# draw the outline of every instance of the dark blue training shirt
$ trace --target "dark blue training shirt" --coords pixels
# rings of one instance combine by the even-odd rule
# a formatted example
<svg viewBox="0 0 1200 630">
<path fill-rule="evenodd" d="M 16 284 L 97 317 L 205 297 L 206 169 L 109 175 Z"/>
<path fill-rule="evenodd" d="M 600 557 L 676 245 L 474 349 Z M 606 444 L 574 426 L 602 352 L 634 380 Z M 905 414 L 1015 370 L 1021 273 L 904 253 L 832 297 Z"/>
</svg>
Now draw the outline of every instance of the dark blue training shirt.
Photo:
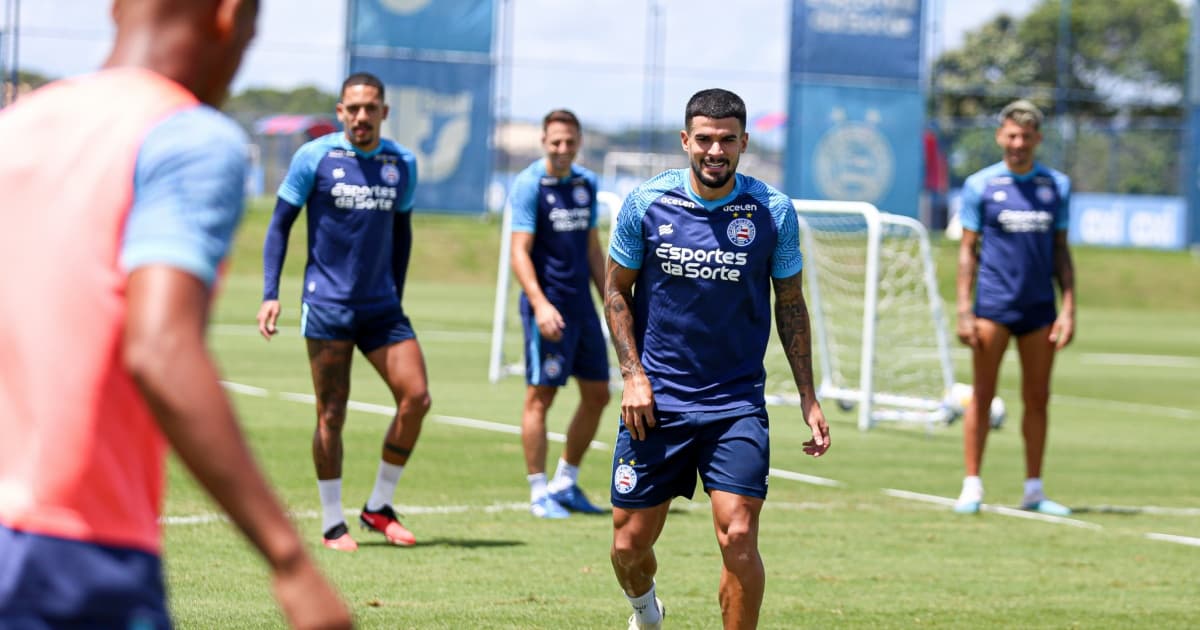
<svg viewBox="0 0 1200 630">
<path fill-rule="evenodd" d="M 530 254 L 540 287 L 550 302 L 565 316 L 595 311 L 590 289 L 591 273 L 588 257 L 588 234 L 597 224 L 597 179 L 594 173 L 578 165 L 572 165 L 570 176 L 563 178 L 548 176 L 544 159 L 539 159 L 522 171 L 515 179 L 509 199 L 512 211 L 512 231 L 534 234 L 533 244 Z"/>
<path fill-rule="evenodd" d="M 307 205 L 308 253 L 303 292 L 303 301 L 328 304 L 368 305 L 397 299 L 396 283 L 404 281 L 392 272 L 395 214 L 412 211 L 417 175 L 415 155 L 391 140 L 384 139 L 374 151 L 364 153 L 352 145 L 342 132 L 335 132 L 306 143 L 296 153 L 277 194 L 281 200 L 298 207 Z M 269 277 L 266 294 L 271 294 Z"/>
<path fill-rule="evenodd" d="M 1007 312 L 1019 313 L 1028 307 L 1054 303 L 1054 234 L 1069 227 L 1068 205 L 1070 192 L 1070 180 L 1066 175 L 1038 163 L 1026 174 L 1014 175 L 1002 161 L 974 173 L 964 182 L 960 218 L 963 228 L 981 234 L 981 243 L 976 289 L 976 308 L 990 313 Z"/>
<path fill-rule="evenodd" d="M 622 267 L 640 270 L 634 293 L 635 334 L 642 363 L 660 409 L 675 412 L 727 410 L 749 404 L 764 404 L 764 357 L 771 326 L 771 278 L 788 278 L 802 269 L 797 220 L 792 203 L 784 194 L 753 178 L 737 173 L 734 189 L 726 198 L 705 202 L 691 190 L 688 169 L 666 171 L 635 189 L 626 199 L 618 217 L 609 254 Z"/>
</svg>

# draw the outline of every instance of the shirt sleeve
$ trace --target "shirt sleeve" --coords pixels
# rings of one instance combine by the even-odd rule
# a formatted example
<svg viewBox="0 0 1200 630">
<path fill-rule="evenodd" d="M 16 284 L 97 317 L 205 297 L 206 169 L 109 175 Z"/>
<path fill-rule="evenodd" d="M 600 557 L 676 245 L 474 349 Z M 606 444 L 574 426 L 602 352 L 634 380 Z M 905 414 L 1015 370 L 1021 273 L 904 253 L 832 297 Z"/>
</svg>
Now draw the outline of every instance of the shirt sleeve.
<svg viewBox="0 0 1200 630">
<path fill-rule="evenodd" d="M 1071 183 L 1068 176 L 1058 172 L 1055 177 L 1060 199 L 1060 206 L 1058 209 L 1055 224 L 1055 228 L 1060 231 L 1069 229 L 1070 221 L 1069 215 L 1071 188 Z"/>
<path fill-rule="evenodd" d="M 591 190 L 590 216 L 589 229 L 594 229 L 598 227 L 599 221 L 599 205 L 597 196 L 599 191 L 598 180 L 594 173 L 589 173 L 586 178 L 590 186 Z"/>
<path fill-rule="evenodd" d="M 641 269 L 644 255 L 644 240 L 642 230 L 642 221 L 645 211 L 636 204 L 637 195 L 636 191 L 627 197 L 615 219 L 616 223 L 609 249 L 609 254 L 613 260 L 622 266 L 631 269 Z"/>
<path fill-rule="evenodd" d="M 538 183 L 536 178 L 529 176 L 527 172 L 522 172 L 514 181 L 509 197 L 511 216 L 511 227 L 514 232 L 536 233 L 536 224 Z"/>
<path fill-rule="evenodd" d="M 960 195 L 959 219 L 963 228 L 975 232 L 979 232 L 981 228 L 982 181 L 977 177 L 973 176 L 968 178 L 965 182 Z"/>
<path fill-rule="evenodd" d="M 191 273 L 211 286 L 218 266 L 227 253 L 244 208 L 244 188 L 247 169 L 247 136 L 234 122 L 210 107 L 198 106 L 174 114 L 153 128 L 147 135 L 139 151 L 135 167 L 133 204 L 125 226 L 120 257 L 121 268 L 127 273 L 146 265 L 163 264 Z"/>
<path fill-rule="evenodd" d="M 771 212 L 777 228 L 778 238 L 772 257 L 772 278 L 788 278 L 801 271 L 804 263 L 799 245 L 799 227 L 795 209 L 790 199 L 783 195 L 778 195 L 772 198 Z"/>
<path fill-rule="evenodd" d="M 408 180 L 408 184 L 404 192 L 398 207 L 398 212 L 406 213 L 413 211 L 415 200 L 415 193 L 418 181 L 418 172 L 416 159 L 414 155 L 410 152 L 405 151 L 402 155 L 403 162 L 408 169 L 409 176 Z"/>
<path fill-rule="evenodd" d="M 280 184 L 277 194 L 279 198 L 296 207 L 304 207 L 315 183 L 316 170 L 322 156 L 322 147 L 315 142 L 309 142 L 301 147 L 293 156 L 287 173 L 284 179 Z"/>
</svg>

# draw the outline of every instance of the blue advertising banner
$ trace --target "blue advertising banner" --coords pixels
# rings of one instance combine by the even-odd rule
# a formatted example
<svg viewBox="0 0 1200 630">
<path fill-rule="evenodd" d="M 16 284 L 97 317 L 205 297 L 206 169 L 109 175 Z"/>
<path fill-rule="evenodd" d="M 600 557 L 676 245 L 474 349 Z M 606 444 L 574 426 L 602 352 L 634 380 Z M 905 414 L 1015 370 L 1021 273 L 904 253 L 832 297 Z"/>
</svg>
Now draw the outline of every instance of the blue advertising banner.
<svg viewBox="0 0 1200 630">
<path fill-rule="evenodd" d="M 917 81 L 920 75 L 922 23 L 922 0 L 794 0 L 790 66 L 793 77 L 800 74 L 841 75 L 896 78 Z"/>
<path fill-rule="evenodd" d="M 1069 236 L 1072 243 L 1107 246 L 1165 249 L 1183 249 L 1187 243 L 1187 207 L 1183 198 L 1177 197 L 1076 193 L 1071 196 Z"/>
<path fill-rule="evenodd" d="M 485 192 L 490 178 L 491 94 L 492 69 L 489 65 L 422 61 L 406 61 L 368 57 L 352 57 L 351 71 L 365 71 L 378 75 L 385 85 L 390 112 L 383 128 L 384 135 L 400 143 L 416 155 L 418 171 L 415 205 L 419 209 L 482 212 L 485 208 Z"/>
<path fill-rule="evenodd" d="M 803 105 L 793 109 L 787 136 L 788 160 L 786 187 L 792 196 L 813 199 L 868 201 L 884 211 L 916 217 L 923 160 L 920 127 L 912 124 L 922 119 L 923 102 L 919 91 L 897 89 L 808 84 L 792 86 L 791 102 Z M 791 168 L 795 160 L 801 168 Z"/>
<path fill-rule="evenodd" d="M 1185 104 L 1187 115 L 1187 127 L 1184 137 L 1183 159 L 1184 169 L 1181 179 L 1187 204 L 1186 231 L 1185 242 L 1200 246 L 1200 21 L 1200 3 L 1192 3 L 1188 50 L 1188 89 Z"/>
<path fill-rule="evenodd" d="M 924 102 L 920 84 L 923 29 L 923 0 L 793 0 L 789 86 L 789 122 L 784 189 L 790 197 L 871 202 L 884 211 L 918 217 L 923 167 Z"/>
<path fill-rule="evenodd" d="M 495 4 L 489 0 L 351 0 L 349 32 L 352 47 L 371 46 L 469 52 L 491 54 Z"/>
</svg>

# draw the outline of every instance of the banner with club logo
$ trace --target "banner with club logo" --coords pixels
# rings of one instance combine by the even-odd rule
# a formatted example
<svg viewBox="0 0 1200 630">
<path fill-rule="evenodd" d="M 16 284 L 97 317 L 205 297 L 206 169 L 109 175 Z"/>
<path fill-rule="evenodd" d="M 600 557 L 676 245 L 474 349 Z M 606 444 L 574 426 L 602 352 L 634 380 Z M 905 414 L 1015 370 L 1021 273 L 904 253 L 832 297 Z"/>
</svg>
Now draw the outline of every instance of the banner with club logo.
<svg viewBox="0 0 1200 630">
<path fill-rule="evenodd" d="M 789 197 L 870 202 L 887 212 L 917 217 L 923 169 L 924 102 L 920 83 L 923 29 L 922 0 L 793 0 L 789 81 L 789 123 L 784 187 Z"/>
<path fill-rule="evenodd" d="M 415 200 L 417 209 L 438 211 L 483 212 L 491 168 L 490 141 L 492 134 L 492 113 L 494 0 L 350 0 L 347 30 L 348 72 L 366 71 L 378 76 L 385 85 L 390 113 L 383 126 L 383 135 L 396 141 L 417 155 L 418 178 Z"/>
</svg>

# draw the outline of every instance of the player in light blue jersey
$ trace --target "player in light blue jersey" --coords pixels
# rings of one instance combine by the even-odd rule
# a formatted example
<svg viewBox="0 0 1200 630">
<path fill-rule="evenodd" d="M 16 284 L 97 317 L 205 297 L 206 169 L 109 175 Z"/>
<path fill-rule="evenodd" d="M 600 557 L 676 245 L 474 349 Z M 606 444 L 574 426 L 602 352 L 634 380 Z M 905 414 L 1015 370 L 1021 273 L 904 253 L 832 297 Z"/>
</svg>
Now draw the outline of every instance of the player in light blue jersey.
<svg viewBox="0 0 1200 630">
<path fill-rule="evenodd" d="M 963 231 L 958 260 L 957 293 L 957 336 L 973 350 L 974 397 L 964 416 L 964 453 L 966 476 L 954 510 L 961 513 L 978 513 L 984 496 L 980 470 L 989 428 L 989 408 L 995 394 L 1001 362 L 1011 338 L 1015 337 L 1021 365 L 1026 478 L 1021 507 L 1058 516 L 1069 515 L 1070 509 L 1046 498 L 1040 479 L 1046 442 L 1051 373 L 1055 354 L 1073 340 L 1075 323 L 1074 271 L 1067 238 L 1070 185 L 1068 177 L 1035 161 L 1035 152 L 1041 140 L 1042 113 L 1030 101 L 1017 100 L 1002 109 L 996 140 L 1004 151 L 1003 160 L 970 176 L 963 187 L 961 217 Z M 1061 309 L 1056 309 L 1055 281 L 1061 293 Z"/>
<path fill-rule="evenodd" d="M 523 289 L 520 306 L 525 338 L 526 393 L 522 416 L 522 441 L 531 496 L 531 513 L 540 518 L 566 518 L 570 511 L 593 514 L 604 513 L 588 500 L 577 484 L 580 464 L 598 428 L 600 416 L 610 397 L 608 387 L 609 369 L 605 342 L 589 285 L 603 292 L 603 256 L 597 230 L 597 183 L 594 173 L 573 163 L 582 141 L 579 119 L 569 110 L 553 110 L 544 117 L 542 144 L 546 155 L 522 171 L 515 180 L 509 199 L 512 213 L 512 268 Z M 547 453 L 546 416 L 558 390 L 573 374 L 580 389 L 580 401 L 566 434 L 566 442 L 553 479 L 548 484 L 545 473 Z"/>
<path fill-rule="evenodd" d="M 342 433 L 349 395 L 351 362 L 356 345 L 392 391 L 398 409 L 385 435 L 374 488 L 360 515 L 362 527 L 384 534 L 390 543 L 405 546 L 414 544 L 414 537 L 397 519 L 392 505 L 395 489 L 419 435 L 423 418 L 431 405 L 422 351 L 401 303 L 412 241 L 411 216 L 417 171 L 413 153 L 380 135 L 380 127 L 388 112 L 383 83 L 370 73 L 355 73 L 345 80 L 336 111 L 345 129 L 311 141 L 299 149 L 279 190 L 275 211 L 264 245 L 264 293 L 257 319 L 261 334 L 268 339 L 277 332 L 279 279 L 291 226 L 306 205 L 308 221 L 308 254 L 301 306 L 301 333 L 306 339 L 316 398 L 317 422 L 312 449 L 322 507 L 325 547 L 350 552 L 358 548 L 347 529 L 342 510 Z"/>
<path fill-rule="evenodd" d="M 753 178 L 735 173 L 747 145 L 746 110 L 740 96 L 720 88 L 697 92 L 687 103 L 681 141 L 691 169 L 666 171 L 637 188 L 623 204 L 610 247 L 605 292 L 605 311 L 624 382 L 619 429 L 614 453 L 611 497 L 614 508 L 614 534 L 611 556 L 617 579 L 634 609 L 629 628 L 660 628 L 663 610 L 655 592 L 656 559 L 653 546 L 661 532 L 674 496 L 693 496 L 697 474 L 710 498 L 723 564 L 719 594 L 725 628 L 751 628 L 757 624 L 766 578 L 758 546 L 759 515 L 768 490 L 769 448 L 763 361 L 770 332 L 773 286 L 777 328 L 801 398 L 802 415 L 812 434 L 803 451 L 816 458 L 830 447 L 829 430 L 814 389 L 808 309 L 802 291 L 798 223 L 792 204 L 784 194 Z"/>
</svg>

